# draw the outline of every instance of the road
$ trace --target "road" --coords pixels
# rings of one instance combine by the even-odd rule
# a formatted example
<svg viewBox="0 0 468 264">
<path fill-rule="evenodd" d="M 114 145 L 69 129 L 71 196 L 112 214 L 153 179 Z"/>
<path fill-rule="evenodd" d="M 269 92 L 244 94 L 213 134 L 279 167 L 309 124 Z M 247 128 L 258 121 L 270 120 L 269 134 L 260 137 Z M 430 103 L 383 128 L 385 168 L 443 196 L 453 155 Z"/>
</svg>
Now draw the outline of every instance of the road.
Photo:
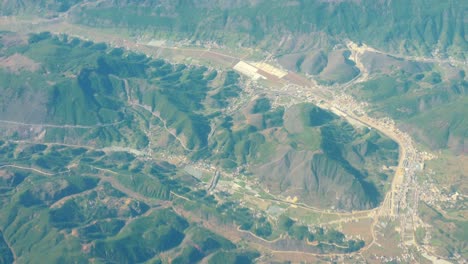
<svg viewBox="0 0 468 264">
<path fill-rule="evenodd" d="M 151 107 L 149 106 L 144 105 L 136 103 L 132 103 L 131 105 L 133 106 L 137 106 L 145 110 L 149 111 L 152 115 L 153 116 L 159 119 L 163 124 L 164 129 L 177 140 L 183 149 L 190 152 L 190 151 L 194 151 L 189 148 L 186 145 L 183 139 L 179 137 L 176 133 L 175 129 L 170 129 L 167 125 L 166 120 L 163 119 L 158 112 L 155 112 L 151 111 Z"/>
<path fill-rule="evenodd" d="M 56 175 L 56 174 L 43 171 L 35 168 L 29 167 L 20 166 L 12 164 L 6 164 L 8 165 L 4 165 L 0 166 L 0 169 L 3 168 L 9 167 L 19 169 L 25 170 L 29 170 L 46 176 L 52 176 Z"/>
<path fill-rule="evenodd" d="M 399 146 L 399 162 L 389 191 L 380 207 L 375 209 L 379 212 L 374 218 L 374 223 L 371 228 L 375 241 L 374 229 L 379 217 L 397 217 L 400 203 L 405 199 L 407 190 L 416 183 L 409 175 L 414 177 L 414 171 L 408 170 L 416 163 L 418 154 L 411 139 L 394 125 L 390 125 L 381 120 L 374 119 L 365 114 L 357 115 L 352 105 L 344 106 L 336 99 L 337 95 L 325 87 L 319 86 L 314 82 L 295 73 L 289 73 L 285 78 L 271 78 L 266 80 L 279 88 L 264 89 L 260 92 L 266 92 L 273 96 L 279 95 L 292 98 L 298 102 L 310 101 L 314 103 L 321 102 L 319 106 L 331 111 L 340 111 L 346 119 L 353 123 L 358 123 L 376 130 L 394 140 Z M 143 45 L 118 36 L 102 34 L 89 28 L 80 28 L 79 26 L 54 20 L 52 24 L 44 20 L 36 26 L 29 25 L 28 29 L 36 32 L 46 30 L 57 33 L 65 33 L 73 36 L 110 43 L 114 46 L 123 46 L 128 49 L 143 52 L 150 56 L 155 56 L 160 53 L 161 49 L 171 50 L 180 54 L 187 52 L 191 55 L 215 60 L 218 65 L 227 68 L 232 67 L 240 58 L 207 49 L 172 47 L 155 47 Z M 4 124 L 20 125 L 43 126 L 71 128 L 91 128 L 86 126 L 29 124 L 2 120 Z M 448 61 L 418 57 L 407 59 L 431 62 L 445 63 Z M 17 22 L 10 20 L 0 22 L 0 27 L 7 28 Z M 344 85 L 348 87 L 361 80 L 361 76 Z M 185 150 L 189 150 L 182 139 L 175 136 Z M 19 23 L 28 24 L 20 19 Z M 98 126 L 105 126 L 108 124 L 98 124 Z M 303 96 L 306 94 L 314 94 L 310 96 Z M 356 52 L 355 57 L 360 55 Z M 166 127 L 169 133 L 171 131 Z M 410 161 L 409 156 L 413 158 Z M 377 51 L 369 49 L 369 51 Z"/>
<path fill-rule="evenodd" d="M 43 127 L 59 128 L 66 129 L 92 129 L 100 127 L 104 127 L 115 126 L 125 121 L 123 120 L 106 124 L 95 124 L 91 126 L 81 125 L 66 125 L 46 124 L 41 124 L 27 123 L 14 121 L 6 120 L 0 120 L 0 124 L 10 125 L 21 126 Z"/>
<path fill-rule="evenodd" d="M 2 236 L 2 238 L 10 251 L 11 252 L 13 257 L 13 261 L 12 264 L 18 263 L 17 262 L 17 257 L 16 253 L 14 249 L 11 245 L 10 243 L 6 238 L 4 234 L 3 228 L 2 230 L 0 227 L 0 232 Z"/>
<path fill-rule="evenodd" d="M 352 123 L 359 123 L 364 126 L 372 128 L 380 132 L 395 141 L 399 146 L 399 160 L 396 172 L 393 178 L 390 193 L 392 194 L 386 196 L 382 204 L 391 207 L 389 208 L 384 207 L 380 209 L 380 214 L 394 216 L 395 192 L 400 188 L 404 175 L 401 171 L 405 170 L 404 164 L 407 159 L 407 154 L 410 148 L 413 149 L 413 144 L 406 135 L 394 126 L 389 127 L 378 120 L 365 115 L 357 116 L 351 109 L 353 107 L 345 108 L 341 105 L 336 104 L 334 101 L 329 99 L 330 97 L 334 98 L 334 95 L 328 95 L 332 92 L 321 86 L 321 93 L 315 93 L 313 99 L 308 101 L 314 102 L 322 101 L 322 102 L 319 106 L 330 111 L 335 112 L 338 110 L 342 113 L 340 115 Z M 312 82 L 307 82 L 304 78 L 301 80 L 297 78 L 289 78 L 288 82 L 305 90 L 317 90 L 317 87 L 313 87 L 314 83 Z M 273 94 L 281 94 L 292 98 L 297 97 L 297 93 L 305 95 L 306 91 L 302 91 L 297 89 L 279 90 L 272 91 Z M 304 97 L 299 97 L 297 101 L 307 101 Z M 325 93 L 329 93 L 325 96 L 318 96 Z M 269 80 L 273 82 L 277 80 Z M 390 198 L 390 202 L 386 200 Z"/>
</svg>

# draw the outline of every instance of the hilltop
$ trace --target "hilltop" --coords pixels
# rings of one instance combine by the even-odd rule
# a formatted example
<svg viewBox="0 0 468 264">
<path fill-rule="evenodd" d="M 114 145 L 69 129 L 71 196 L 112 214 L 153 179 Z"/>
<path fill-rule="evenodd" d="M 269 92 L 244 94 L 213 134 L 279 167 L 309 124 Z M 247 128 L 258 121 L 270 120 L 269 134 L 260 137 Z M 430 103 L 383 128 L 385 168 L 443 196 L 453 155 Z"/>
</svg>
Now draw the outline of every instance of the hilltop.
<svg viewBox="0 0 468 264">
<path fill-rule="evenodd" d="M 454 262 L 466 259 L 466 218 L 467 102 L 465 16 L 467 5 L 464 1 L 278 1 L 189 1 L 55 1 L 5 0 L 0 8 L 0 73 L 0 208 L 0 238 L 1 262 L 27 262 L 48 251 L 47 262 L 241 263 L 282 261 L 337 262 L 418 262 L 443 258 Z"/>
</svg>

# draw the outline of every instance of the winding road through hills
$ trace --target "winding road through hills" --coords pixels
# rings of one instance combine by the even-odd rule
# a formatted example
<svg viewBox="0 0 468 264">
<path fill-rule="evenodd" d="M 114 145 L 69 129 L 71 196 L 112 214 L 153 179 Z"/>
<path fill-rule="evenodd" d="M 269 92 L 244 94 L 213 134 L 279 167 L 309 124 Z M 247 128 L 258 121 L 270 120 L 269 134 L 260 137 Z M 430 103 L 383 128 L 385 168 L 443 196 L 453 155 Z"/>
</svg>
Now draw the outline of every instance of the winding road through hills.
<svg viewBox="0 0 468 264">
<path fill-rule="evenodd" d="M 375 119 L 362 112 L 356 113 L 354 106 L 356 102 L 351 102 L 347 105 L 337 99 L 337 95 L 326 87 L 320 86 L 313 81 L 290 71 L 285 77 L 279 78 L 266 74 L 266 84 L 272 84 L 272 86 L 258 92 L 268 93 L 272 96 L 279 95 L 294 99 L 298 102 L 310 101 L 325 109 L 332 111 L 347 119 L 353 124 L 357 123 L 376 130 L 394 140 L 399 146 L 399 161 L 390 189 L 380 207 L 370 210 L 370 214 L 376 211 L 371 229 L 375 242 L 374 228 L 379 221 L 379 217 L 399 217 L 399 203 L 405 197 L 408 187 L 415 183 L 407 176 L 411 171 L 413 167 L 423 161 L 419 156 L 410 137 L 398 129 L 390 119 Z M 107 43 L 113 46 L 122 47 L 147 54 L 148 56 L 157 57 L 164 53 L 175 53 L 179 56 L 183 56 L 202 59 L 211 62 L 215 65 L 226 69 L 231 68 L 242 59 L 241 58 L 208 49 L 187 47 L 156 47 L 140 43 L 118 36 L 101 32 L 95 29 L 89 28 L 68 23 L 65 16 L 57 19 L 49 20 L 40 19 L 33 25 L 30 20 L 7 18 L 0 18 L 0 29 L 18 30 L 22 32 L 35 32 L 48 31 L 58 34 L 66 34 L 84 39 Z M 0 121 L 5 124 L 14 125 L 40 125 L 18 123 L 11 121 Z M 60 126 L 66 128 L 89 128 L 74 126 Z M 437 59 L 429 59 L 413 58 L 425 61 L 433 61 Z M 353 85 L 353 81 L 344 85 Z M 372 243 L 365 248 L 371 247 Z M 54 127 L 56 125 L 46 125 Z"/>
</svg>

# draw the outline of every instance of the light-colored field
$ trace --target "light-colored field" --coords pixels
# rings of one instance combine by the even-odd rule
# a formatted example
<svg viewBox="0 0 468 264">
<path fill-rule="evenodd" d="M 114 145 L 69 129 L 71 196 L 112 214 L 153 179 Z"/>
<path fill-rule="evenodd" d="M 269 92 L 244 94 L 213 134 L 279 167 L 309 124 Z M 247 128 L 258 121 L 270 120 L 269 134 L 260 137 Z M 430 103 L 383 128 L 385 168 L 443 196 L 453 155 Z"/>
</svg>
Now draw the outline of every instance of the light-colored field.
<svg viewBox="0 0 468 264">
<path fill-rule="evenodd" d="M 154 39 L 150 41 L 146 44 L 149 46 L 160 47 L 164 47 L 166 42 L 165 40 L 154 40 Z"/>
<path fill-rule="evenodd" d="M 370 232 L 370 228 L 372 224 L 373 220 L 370 218 L 363 218 L 365 219 L 360 219 L 352 220 L 348 222 L 346 222 L 341 225 L 343 233 L 347 234 L 345 235 L 350 235 L 354 237 L 359 237 L 365 241 L 367 245 L 368 244 L 373 240 L 372 236 Z"/>
<path fill-rule="evenodd" d="M 273 66 L 264 62 L 260 62 L 252 64 L 259 69 L 260 69 L 266 72 L 279 78 L 282 78 L 287 75 L 287 72 Z"/>
<path fill-rule="evenodd" d="M 233 68 L 235 70 L 253 79 L 253 80 L 257 80 L 261 78 L 265 79 L 265 77 L 258 73 L 258 69 L 255 67 L 243 61 L 239 61 Z"/>
</svg>

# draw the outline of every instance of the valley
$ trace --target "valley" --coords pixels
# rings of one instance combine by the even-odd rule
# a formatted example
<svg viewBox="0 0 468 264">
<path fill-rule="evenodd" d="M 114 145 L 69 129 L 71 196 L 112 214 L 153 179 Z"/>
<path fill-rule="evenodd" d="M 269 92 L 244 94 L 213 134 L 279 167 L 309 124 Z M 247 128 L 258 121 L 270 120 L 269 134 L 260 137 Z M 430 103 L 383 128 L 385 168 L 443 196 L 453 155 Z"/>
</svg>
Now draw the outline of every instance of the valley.
<svg viewBox="0 0 468 264">
<path fill-rule="evenodd" d="M 54 90 L 50 93 L 57 98 L 73 97 L 73 106 L 82 97 L 93 102 L 78 110 L 59 105 L 52 116 L 49 109 L 42 120 L 36 121 L 29 117 L 9 118 L 8 113 L 0 115 L 1 147 L 0 179 L 6 175 L 5 186 L 0 185 L 3 202 L 9 199 L 26 208 L 44 204 L 40 214 L 49 214 L 55 231 L 67 246 L 87 255 L 93 260 L 121 262 L 126 257 L 113 251 L 119 246 L 134 261 L 165 263 L 174 259 L 217 263 L 223 257 L 268 263 L 274 260 L 361 262 L 377 263 L 391 261 L 411 263 L 444 262 L 435 250 L 427 246 L 431 237 L 429 221 L 448 218 L 457 229 L 465 223 L 462 218 L 451 216 L 440 207 L 432 208 L 446 198 L 441 194 L 432 199 L 425 179 L 427 162 L 439 159 L 438 155 L 421 143 L 399 118 L 375 108 L 375 101 L 366 101 L 358 87 L 373 81 L 378 74 L 369 69 L 369 53 L 394 58 L 398 61 L 434 64 L 466 69 L 468 63 L 459 59 L 404 55 L 381 51 L 366 45 L 348 41 L 349 58 L 358 72 L 351 79 L 330 84 L 313 75 L 296 72 L 279 63 L 277 54 L 246 47 L 230 48 L 208 42 L 203 44 L 186 41 L 157 40 L 136 34 L 129 36 L 117 30 L 96 28 L 72 22 L 71 15 L 85 2 L 54 18 L 0 17 L 0 30 L 30 34 L 29 44 L 24 43 L 25 36 L 10 36 L 14 40 L 28 48 L 5 47 L 8 55 L 22 53 L 41 63 L 41 70 Z M 105 213 L 93 221 L 83 201 L 96 194 L 105 192 L 102 204 L 121 206 L 117 214 Z M 13 222 L 5 216 L 0 217 L 0 231 L 15 263 L 25 262 L 17 255 L 29 251 L 11 242 Z M 73 186 L 72 193 L 45 194 L 39 176 L 59 179 Z M 102 221 L 120 226 L 116 232 L 100 226 L 109 235 L 96 237 L 82 232 Z M 58 51 L 69 49 L 71 61 L 62 64 L 54 52 L 44 52 L 48 44 Z M 155 252 L 146 245 L 165 236 L 175 238 L 170 247 L 160 246 Z M 199 242 L 198 232 L 208 232 L 217 242 L 215 249 Z M 459 245 L 449 260 L 460 261 L 466 256 L 465 246 Z M 13 187 L 12 175 L 24 171 L 32 174 Z M 145 238 L 133 248 L 123 246 L 136 238 L 128 229 Z M 84 89 L 83 96 L 78 92 L 56 92 L 57 88 L 76 87 Z M 87 175 L 86 183 L 77 183 L 64 175 Z M 139 230 L 139 223 L 154 222 L 157 229 Z M 34 81 L 40 75 L 32 70 L 24 77 Z M 83 120 L 70 113 L 92 113 Z M 78 211 L 69 218 L 62 215 L 69 209 Z M 86 67 L 75 65 L 78 55 Z M 31 205 L 24 198 L 28 195 L 35 198 Z M 168 225 L 158 218 L 175 220 Z M 341 185 L 353 186 L 352 190 L 340 189 Z M 71 159 L 69 153 L 81 153 Z M 114 90 L 108 91 L 104 85 L 110 85 Z M 37 37 L 37 42 L 31 42 L 31 36 Z M 76 219 L 85 219 L 85 226 Z M 299 190 L 303 184 L 308 191 Z"/>
<path fill-rule="evenodd" d="M 410 151 L 415 152 L 411 147 L 408 136 L 391 126 L 387 119 L 382 120 L 376 120 L 363 115 L 363 111 L 355 108 L 358 103 L 340 98 L 329 100 L 325 99 L 336 97 L 323 87 L 315 87 L 304 78 L 295 75 L 294 77 L 285 76 L 285 80 L 272 77 L 266 80 L 267 84 L 255 84 L 250 88 L 248 97 L 254 98 L 261 94 L 266 94 L 271 97 L 276 96 L 279 102 L 282 97 L 288 99 L 290 105 L 308 101 L 317 104 L 321 107 L 332 111 L 345 118 L 349 119 L 354 123 L 358 123 L 364 126 L 371 127 L 389 136 L 400 144 L 400 155 L 398 167 L 395 169 L 396 173 L 389 192 L 380 206 L 367 212 L 343 213 L 337 213 L 308 206 L 302 203 L 287 201 L 269 194 L 265 195 L 272 198 L 263 198 L 261 194 L 262 190 L 254 190 L 247 182 L 246 189 L 238 192 L 244 196 L 243 200 L 260 199 L 267 203 L 277 203 L 310 211 L 316 214 L 325 214 L 339 217 L 340 222 L 356 221 L 358 219 L 375 219 L 369 229 L 373 230 L 380 218 L 397 215 L 394 208 L 399 201 L 394 197 L 402 197 L 407 192 L 407 188 L 411 188 L 411 179 L 402 189 L 401 184 L 409 175 L 400 172 L 416 166 L 412 162 L 408 162 L 406 154 Z M 240 175 L 227 173 L 220 168 L 214 168 L 210 164 L 190 165 L 196 167 L 209 167 L 209 173 L 222 173 L 223 176 L 216 190 L 223 192 L 229 191 L 231 181 L 238 179 Z M 130 196 L 150 204 L 148 200 L 118 184 L 110 177 L 105 177 L 100 180 L 111 182 L 112 186 Z M 4 124 L 23 126 L 31 126 L 67 128 L 92 128 L 89 126 L 85 126 L 37 124 L 29 124 L 5 121 Z M 293 254 L 294 251 L 275 250 L 267 246 L 272 252 L 280 254 L 285 253 Z M 186 151 L 189 150 L 177 135 L 172 134 Z M 362 250 L 370 248 L 375 243 L 376 237 L 372 231 L 373 240 Z M 134 106 L 150 111 L 151 107 L 138 104 Z M 207 50 L 200 54 L 210 57 L 211 51 Z M 175 193 L 170 192 L 176 197 L 188 199 Z M 324 256 L 333 257 L 333 254 L 319 254 Z M 217 52 L 213 55 L 224 57 L 221 53 Z M 183 167 L 185 163 L 180 163 L 176 165 Z M 147 152 L 142 155 L 152 157 Z M 135 149 L 132 153 L 139 153 Z M 298 251 L 298 255 L 305 252 Z M 354 112 L 360 113 L 358 117 Z M 109 126 L 105 124 L 96 126 Z M 349 104 L 343 104 L 344 100 Z M 164 124 L 165 129 L 168 130 L 167 126 Z M 250 206 L 256 206 L 255 202 Z M 176 48 L 182 51 L 183 48 Z M 235 109 L 236 105 L 230 108 Z M 109 171 L 110 173 L 115 174 L 115 172 Z M 48 172 L 40 172 L 43 174 Z"/>
</svg>

